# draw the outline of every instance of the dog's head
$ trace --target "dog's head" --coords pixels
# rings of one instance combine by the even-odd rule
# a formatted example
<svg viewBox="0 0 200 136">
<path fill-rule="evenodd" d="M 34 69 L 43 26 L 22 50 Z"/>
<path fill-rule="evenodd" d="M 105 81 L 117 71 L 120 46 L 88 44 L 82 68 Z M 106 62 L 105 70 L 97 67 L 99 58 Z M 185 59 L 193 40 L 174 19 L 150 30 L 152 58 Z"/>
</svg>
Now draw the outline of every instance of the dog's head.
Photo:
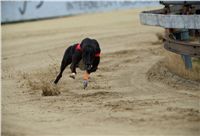
<svg viewBox="0 0 200 136">
<path fill-rule="evenodd" d="M 95 48 L 92 46 L 88 45 L 84 47 L 83 50 L 82 57 L 84 65 L 85 63 L 85 68 L 86 70 L 90 70 L 92 67 L 93 61 L 94 63 L 95 55 Z"/>
</svg>

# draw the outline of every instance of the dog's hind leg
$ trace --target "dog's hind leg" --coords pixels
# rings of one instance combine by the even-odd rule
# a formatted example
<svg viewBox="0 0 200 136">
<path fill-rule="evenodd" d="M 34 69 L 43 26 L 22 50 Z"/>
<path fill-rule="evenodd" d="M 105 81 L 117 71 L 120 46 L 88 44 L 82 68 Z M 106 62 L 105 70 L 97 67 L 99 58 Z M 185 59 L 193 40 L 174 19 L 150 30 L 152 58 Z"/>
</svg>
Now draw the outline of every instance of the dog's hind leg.
<svg viewBox="0 0 200 136">
<path fill-rule="evenodd" d="M 66 62 L 62 62 L 60 70 L 60 72 L 57 77 L 55 81 L 54 82 L 56 85 L 62 76 L 63 71 L 64 71 L 67 66 L 68 65 L 72 62 L 68 61 Z"/>
<path fill-rule="evenodd" d="M 68 48 L 65 53 L 63 59 L 61 63 L 60 72 L 57 77 L 55 81 L 54 82 L 56 85 L 62 76 L 62 74 L 67 66 L 70 64 L 71 64 L 72 60 L 70 52 L 70 48 Z"/>
</svg>

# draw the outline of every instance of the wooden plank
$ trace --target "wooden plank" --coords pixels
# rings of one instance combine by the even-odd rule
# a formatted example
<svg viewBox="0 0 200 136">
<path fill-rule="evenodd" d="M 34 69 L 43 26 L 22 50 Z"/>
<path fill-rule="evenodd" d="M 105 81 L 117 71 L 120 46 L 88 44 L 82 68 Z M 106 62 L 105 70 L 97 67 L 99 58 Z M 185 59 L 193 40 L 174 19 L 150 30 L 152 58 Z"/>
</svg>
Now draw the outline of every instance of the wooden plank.
<svg viewBox="0 0 200 136">
<path fill-rule="evenodd" d="M 192 57 L 196 57 L 200 58 L 200 44 L 190 44 L 186 42 L 179 42 L 171 40 L 167 40 L 167 38 L 164 43 L 164 48 L 175 53 L 179 54 L 188 55 Z M 185 44 L 182 44 L 183 43 Z"/>
</svg>

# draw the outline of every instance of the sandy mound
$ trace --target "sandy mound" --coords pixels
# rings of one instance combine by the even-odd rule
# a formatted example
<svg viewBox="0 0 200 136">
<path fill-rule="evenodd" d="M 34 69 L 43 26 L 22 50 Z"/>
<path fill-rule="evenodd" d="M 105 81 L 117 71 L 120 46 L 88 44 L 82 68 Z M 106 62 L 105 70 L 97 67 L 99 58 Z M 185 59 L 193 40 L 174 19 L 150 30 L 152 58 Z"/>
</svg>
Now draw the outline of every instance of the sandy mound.
<svg viewBox="0 0 200 136">
<path fill-rule="evenodd" d="M 183 78 L 179 76 L 174 73 L 170 72 L 165 66 L 165 62 L 164 61 L 166 60 L 162 60 L 160 61 L 153 66 L 147 73 L 147 79 L 150 81 L 158 81 L 168 85 L 174 88 L 179 89 L 186 89 L 199 90 L 200 86 L 200 83 L 196 81 L 194 81 L 187 79 Z"/>
<path fill-rule="evenodd" d="M 41 87 L 42 89 L 42 95 L 45 96 L 53 96 L 61 94 L 60 93 L 59 88 L 57 86 L 50 83 L 43 83 Z"/>
</svg>

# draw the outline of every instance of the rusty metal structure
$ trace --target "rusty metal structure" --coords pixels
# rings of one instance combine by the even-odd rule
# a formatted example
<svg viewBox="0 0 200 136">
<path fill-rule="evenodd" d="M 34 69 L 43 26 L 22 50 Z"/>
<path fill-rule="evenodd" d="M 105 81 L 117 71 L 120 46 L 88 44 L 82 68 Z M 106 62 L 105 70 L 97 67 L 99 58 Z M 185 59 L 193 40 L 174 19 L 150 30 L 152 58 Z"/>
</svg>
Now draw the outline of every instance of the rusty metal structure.
<svg viewBox="0 0 200 136">
<path fill-rule="evenodd" d="M 170 51 L 181 55 L 185 64 L 186 69 L 191 69 L 192 67 L 192 62 L 191 57 L 195 57 L 200 58 L 200 1 L 160 1 L 160 3 L 164 6 L 162 9 L 149 11 L 143 11 L 140 15 L 140 22 L 145 25 L 159 26 L 164 28 L 165 30 L 164 43 L 164 48 Z"/>
</svg>

